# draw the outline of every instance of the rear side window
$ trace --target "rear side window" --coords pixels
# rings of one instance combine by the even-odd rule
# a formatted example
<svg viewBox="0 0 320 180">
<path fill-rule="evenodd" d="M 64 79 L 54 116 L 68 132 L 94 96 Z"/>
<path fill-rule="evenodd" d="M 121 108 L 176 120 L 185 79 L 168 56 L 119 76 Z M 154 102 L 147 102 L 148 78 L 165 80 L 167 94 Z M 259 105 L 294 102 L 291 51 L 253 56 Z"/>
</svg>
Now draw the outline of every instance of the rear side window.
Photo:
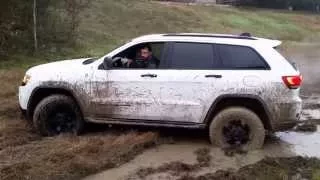
<svg viewBox="0 0 320 180">
<path fill-rule="evenodd" d="M 214 56 L 213 49 L 213 45 L 211 44 L 197 43 L 174 43 L 171 58 L 171 63 L 170 68 L 175 69 L 212 69 L 213 65 L 213 60 Z"/>
<path fill-rule="evenodd" d="M 218 52 L 219 52 L 220 62 L 219 68 L 226 69 L 244 69 L 263 70 L 270 69 L 268 65 L 265 61 L 256 51 L 249 47 L 242 46 L 228 45 L 216 45 Z"/>
</svg>

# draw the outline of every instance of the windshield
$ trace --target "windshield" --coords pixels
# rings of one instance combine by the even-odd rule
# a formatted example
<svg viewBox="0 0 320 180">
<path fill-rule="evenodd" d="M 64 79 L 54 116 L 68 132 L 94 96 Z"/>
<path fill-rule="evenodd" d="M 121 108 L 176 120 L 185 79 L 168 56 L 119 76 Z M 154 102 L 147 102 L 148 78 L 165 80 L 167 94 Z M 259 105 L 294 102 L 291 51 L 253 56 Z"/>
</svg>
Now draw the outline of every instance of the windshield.
<svg viewBox="0 0 320 180">
<path fill-rule="evenodd" d="M 123 40 L 122 43 L 118 43 L 121 45 L 115 45 L 110 51 L 109 49 L 108 55 L 111 51 L 112 52 L 121 47 L 131 42 L 133 40 L 128 40 L 130 41 L 127 41 L 123 43 Z M 105 59 L 106 57 L 106 56 L 105 54 L 104 56 L 101 57 Z"/>
</svg>

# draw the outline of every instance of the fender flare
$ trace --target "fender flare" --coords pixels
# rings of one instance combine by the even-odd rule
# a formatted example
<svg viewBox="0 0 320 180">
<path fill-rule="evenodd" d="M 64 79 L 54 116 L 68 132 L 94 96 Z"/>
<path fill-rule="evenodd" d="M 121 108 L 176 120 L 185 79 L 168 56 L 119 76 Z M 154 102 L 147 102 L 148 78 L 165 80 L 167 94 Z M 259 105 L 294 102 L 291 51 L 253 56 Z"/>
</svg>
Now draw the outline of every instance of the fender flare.
<svg viewBox="0 0 320 180">
<path fill-rule="evenodd" d="M 270 111 L 267 105 L 263 100 L 262 98 L 257 95 L 247 94 L 224 94 L 219 96 L 215 99 L 215 100 L 211 105 L 206 115 L 204 120 L 204 124 L 208 125 L 210 123 L 213 118 L 213 113 L 218 107 L 217 108 L 218 103 L 224 100 L 224 99 L 228 99 L 239 98 L 255 100 L 261 104 L 267 117 L 267 121 L 265 125 L 271 130 L 273 129 L 272 126 L 273 119 Z"/>
</svg>

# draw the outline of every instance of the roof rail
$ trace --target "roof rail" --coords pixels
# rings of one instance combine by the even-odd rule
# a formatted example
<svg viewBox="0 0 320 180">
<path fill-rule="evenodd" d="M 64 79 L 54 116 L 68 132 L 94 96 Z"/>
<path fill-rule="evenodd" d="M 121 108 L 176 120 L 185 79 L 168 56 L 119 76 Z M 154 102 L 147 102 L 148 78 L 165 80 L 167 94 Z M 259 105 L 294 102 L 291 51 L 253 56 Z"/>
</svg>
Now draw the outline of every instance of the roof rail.
<svg viewBox="0 0 320 180">
<path fill-rule="evenodd" d="M 243 33 L 241 33 L 240 36 L 251 37 L 252 37 L 251 33 L 245 32 Z"/>
<path fill-rule="evenodd" d="M 243 33 L 240 35 L 231 35 L 215 34 L 205 34 L 189 33 L 170 33 L 168 34 L 163 34 L 163 36 L 176 36 L 193 37 L 204 37 L 221 38 L 238 39 L 255 40 L 256 40 L 256 39 L 252 37 L 250 33 Z"/>
</svg>

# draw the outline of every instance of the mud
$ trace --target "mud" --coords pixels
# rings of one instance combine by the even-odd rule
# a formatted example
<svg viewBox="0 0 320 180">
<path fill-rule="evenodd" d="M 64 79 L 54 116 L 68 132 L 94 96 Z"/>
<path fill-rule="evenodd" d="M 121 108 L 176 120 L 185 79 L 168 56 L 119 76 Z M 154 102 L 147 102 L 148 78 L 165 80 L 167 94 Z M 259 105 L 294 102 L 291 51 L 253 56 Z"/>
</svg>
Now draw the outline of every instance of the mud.
<svg viewBox="0 0 320 180">
<path fill-rule="evenodd" d="M 95 132 L 78 137 L 69 135 L 63 135 L 51 138 L 40 137 L 30 129 L 26 127 L 26 122 L 20 120 L 10 119 L 0 119 L 1 120 L 0 129 L 0 179 L 4 180 L 25 179 L 49 179 L 79 179 L 89 174 L 93 174 L 106 169 L 117 167 L 129 161 L 145 150 L 156 145 L 158 137 L 157 133 L 151 132 L 135 132 L 128 130 L 121 131 Z"/>
<path fill-rule="evenodd" d="M 317 130 L 317 125 L 312 123 L 313 122 L 305 122 L 307 123 L 300 124 L 295 127 L 295 131 L 300 132 L 316 132 Z"/>
<path fill-rule="evenodd" d="M 209 166 L 210 163 L 212 158 L 210 155 L 210 148 L 206 147 L 205 148 L 201 148 L 195 151 L 195 153 L 197 157 L 197 161 L 199 165 L 199 166 L 203 167 L 202 166 L 204 167 Z"/>
<path fill-rule="evenodd" d="M 264 149 L 242 154 L 235 153 L 233 157 L 225 156 L 222 149 L 205 146 L 205 141 L 176 143 L 171 145 L 162 145 L 154 149 L 149 150 L 137 157 L 132 161 L 115 169 L 110 170 L 97 175 L 86 178 L 95 180 L 109 177 L 113 179 L 126 180 L 145 179 L 149 180 L 158 179 L 198 180 L 215 179 L 233 179 L 237 180 L 248 179 L 304 179 L 311 179 L 316 177 L 320 177 L 320 160 L 316 158 L 311 158 L 299 156 L 293 149 L 292 145 L 283 141 L 277 136 L 268 136 Z"/>
<path fill-rule="evenodd" d="M 312 104 L 306 104 L 304 105 L 304 109 L 315 110 L 319 110 L 320 108 L 320 104 L 316 104 L 310 103 Z M 312 98 L 316 99 L 318 98 L 314 97 Z"/>
<path fill-rule="evenodd" d="M 262 179 L 260 180 L 267 179 L 279 180 L 288 179 L 314 179 L 319 178 L 320 168 L 320 160 L 315 158 L 292 157 L 290 158 L 267 158 L 262 160 L 255 164 L 246 166 L 237 171 L 230 171 L 220 170 L 214 173 L 209 173 L 199 176 L 195 176 L 187 175 L 177 179 L 179 180 L 210 180 L 214 179 L 225 180 L 237 180 L 258 179 Z"/>
<path fill-rule="evenodd" d="M 320 147 L 320 131 L 312 132 L 291 131 L 272 134 L 267 136 L 263 149 L 249 152 L 242 152 L 235 149 L 221 149 L 210 146 L 207 138 L 207 134 L 202 131 L 192 130 L 176 129 L 172 131 L 165 129 L 160 129 L 160 133 L 162 137 L 169 137 L 171 144 L 164 144 L 152 149 L 146 151 L 131 161 L 117 168 L 114 168 L 86 178 L 89 180 L 94 180 L 105 179 L 105 177 L 110 177 L 121 180 L 128 179 L 189 179 L 272 179 L 281 179 L 285 178 L 289 179 L 296 178 L 301 179 L 313 176 L 320 177 L 318 166 L 318 161 L 313 159 L 320 158 L 318 150 Z M 314 114 L 309 114 L 310 118 L 303 117 L 302 124 L 314 124 L 311 120 L 315 119 Z M 306 166 L 299 164 L 295 165 L 296 161 L 306 162 Z M 312 98 L 316 101 L 306 101 L 306 103 L 316 103 L 319 99 Z M 307 170 L 311 168 L 315 168 L 312 172 Z M 307 164 L 313 162 L 316 164 Z"/>
<path fill-rule="evenodd" d="M 199 171 L 202 167 L 208 167 L 210 164 L 211 160 L 210 149 L 206 147 L 205 148 L 201 148 L 195 151 L 194 154 L 198 157 L 196 158 L 197 162 L 193 164 L 192 164 L 176 161 L 168 163 L 166 163 L 158 167 L 154 168 L 149 167 L 147 168 L 142 168 L 137 171 L 136 174 L 130 176 L 128 179 L 131 179 L 135 177 L 139 179 L 143 179 L 150 175 L 157 174 L 165 173 L 169 173 L 172 176 L 179 176 L 182 174 Z"/>
<path fill-rule="evenodd" d="M 233 157 L 226 156 L 224 151 L 219 148 L 211 147 L 208 142 L 204 139 L 199 138 L 199 136 L 191 136 L 189 132 L 189 136 L 185 134 L 184 137 L 188 139 L 183 140 L 183 138 L 177 139 L 175 144 L 164 144 L 152 149 L 146 151 L 125 165 L 105 171 L 96 175 L 85 178 L 94 180 L 105 179 L 105 177 L 109 177 L 113 179 L 141 179 L 141 177 L 137 176 L 137 172 L 143 172 L 143 178 L 148 179 L 177 179 L 190 173 L 193 175 L 201 175 L 215 172 L 222 169 L 226 170 L 231 169 L 237 170 L 241 167 L 258 162 L 265 157 L 288 157 L 293 156 L 296 154 L 290 150 L 290 144 L 281 142 L 277 136 L 268 137 L 264 150 L 249 152 L 246 154 L 241 154 L 235 153 Z M 179 172 L 173 171 L 166 171 L 168 165 L 172 169 L 178 169 Z"/>
</svg>

